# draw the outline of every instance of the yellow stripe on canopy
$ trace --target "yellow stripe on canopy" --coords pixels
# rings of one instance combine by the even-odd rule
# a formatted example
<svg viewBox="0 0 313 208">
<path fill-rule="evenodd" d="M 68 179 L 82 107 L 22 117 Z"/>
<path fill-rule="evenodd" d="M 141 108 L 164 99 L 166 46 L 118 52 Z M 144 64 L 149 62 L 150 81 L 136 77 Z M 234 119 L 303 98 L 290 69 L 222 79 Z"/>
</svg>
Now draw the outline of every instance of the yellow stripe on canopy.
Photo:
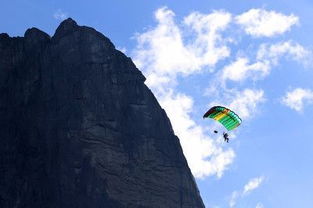
<svg viewBox="0 0 313 208">
<path fill-rule="evenodd" d="M 228 115 L 223 112 L 221 114 L 215 117 L 215 120 L 219 120 L 218 121 Z"/>
</svg>

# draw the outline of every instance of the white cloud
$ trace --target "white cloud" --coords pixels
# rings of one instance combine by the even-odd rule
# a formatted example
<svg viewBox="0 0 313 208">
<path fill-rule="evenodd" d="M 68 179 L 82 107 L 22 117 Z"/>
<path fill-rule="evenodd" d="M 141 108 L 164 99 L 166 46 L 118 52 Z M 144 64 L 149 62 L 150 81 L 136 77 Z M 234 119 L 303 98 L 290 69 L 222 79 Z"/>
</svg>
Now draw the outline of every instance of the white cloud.
<svg viewBox="0 0 313 208">
<path fill-rule="evenodd" d="M 58 9 L 53 15 L 54 18 L 58 20 L 62 20 L 61 21 L 66 19 L 68 16 L 68 14 L 64 12 L 60 9 Z"/>
<path fill-rule="evenodd" d="M 193 107 L 191 98 L 187 99 L 181 95 L 176 98 L 180 98 L 175 105 L 173 97 L 171 99 L 167 98 L 167 102 L 165 104 L 162 99 L 159 100 L 161 104 L 166 110 L 170 118 L 174 118 L 176 119 L 171 119 L 174 130 L 179 137 L 189 164 L 195 176 L 199 178 L 215 174 L 219 177 L 221 177 L 223 173 L 233 161 L 235 156 L 235 152 L 232 149 L 224 150 L 215 142 L 205 134 L 204 130 L 195 123 L 189 116 L 189 112 L 192 112 Z M 243 119 L 251 118 L 252 115 L 256 113 L 258 105 L 264 101 L 264 92 L 261 90 L 246 89 L 242 91 L 231 91 L 226 93 L 228 97 L 223 97 L 224 102 L 222 104 L 233 110 Z M 209 106 L 220 105 L 220 101 L 216 101 Z M 226 99 L 227 103 L 224 103 Z"/>
<path fill-rule="evenodd" d="M 190 114 L 194 108 L 193 103 L 193 98 L 175 90 L 177 82 L 176 77 L 179 75 L 188 75 L 199 72 L 206 66 L 213 66 L 220 60 L 228 56 L 230 52 L 219 32 L 224 31 L 231 19 L 231 15 L 222 11 L 216 11 L 210 14 L 206 15 L 195 12 L 184 18 L 183 24 L 176 24 L 174 20 L 175 13 L 165 7 L 155 11 L 155 17 L 158 23 L 156 27 L 152 28 L 145 32 L 137 35 L 138 46 L 134 52 L 135 62 L 138 67 L 142 69 L 147 79 L 146 83 L 153 91 L 161 105 L 165 110 L 171 121 L 175 134 L 179 137 L 185 155 L 189 165 L 195 177 L 201 178 L 207 176 L 214 175 L 221 177 L 223 173 L 234 160 L 235 154 L 232 149 L 223 149 L 222 145 L 216 142 L 208 136 L 204 129 L 200 126 L 191 118 Z M 187 42 L 184 38 L 185 31 L 192 32 L 192 36 Z"/>
<path fill-rule="evenodd" d="M 193 174 L 197 177 L 215 175 L 220 178 L 235 158 L 235 153 L 231 148 L 226 149 L 224 145 L 208 136 L 207 131 L 192 119 L 191 114 L 195 107 L 193 98 L 183 93 L 177 91 L 178 81 L 177 77 L 181 76 L 185 77 L 197 73 L 208 72 L 204 69 L 214 68 L 216 64 L 230 57 L 231 51 L 229 45 L 232 39 L 223 35 L 234 20 L 232 14 L 224 11 L 214 11 L 208 14 L 202 14 L 198 12 L 194 12 L 184 18 L 182 22 L 175 22 L 175 13 L 164 6 L 155 12 L 156 26 L 150 28 L 144 32 L 136 35 L 137 46 L 133 53 L 134 61 L 147 78 L 146 83 L 151 89 L 171 120 L 173 128 L 179 138 L 185 155 Z M 270 72 L 271 68 L 276 65 L 282 56 L 291 56 L 294 60 L 303 62 L 309 53 L 302 46 L 291 41 L 270 45 L 266 44 L 261 45 L 253 60 L 248 56 L 241 55 L 232 63 L 224 67 L 214 75 L 208 78 L 208 83 L 211 83 L 211 87 L 206 93 L 214 93 L 219 94 L 221 99 L 213 102 L 229 107 L 236 112 L 244 119 L 251 118 L 258 110 L 258 105 L 265 100 L 263 90 L 256 90 L 247 88 L 243 90 L 233 89 L 226 89 L 225 80 L 244 81 L 250 78 L 254 80 L 266 77 Z M 286 16 L 277 12 L 260 10 L 251 10 L 235 18 L 236 22 L 244 27 L 247 33 L 256 36 L 270 36 L 280 34 L 289 30 L 292 25 L 299 21 L 294 15 Z M 249 15 L 254 17 L 257 21 L 247 22 Z M 267 21 L 272 22 L 266 28 Z M 278 21 L 281 27 L 275 27 Z"/>
<path fill-rule="evenodd" d="M 285 56 L 286 57 L 302 64 L 305 66 L 312 62 L 312 52 L 306 49 L 298 43 L 291 41 L 287 41 L 274 44 L 261 44 L 256 54 L 256 61 L 251 64 L 249 58 L 243 56 L 239 57 L 233 62 L 223 68 L 222 72 L 221 77 L 223 81 L 229 80 L 236 81 L 244 81 L 249 78 L 254 80 L 258 80 L 263 78 L 269 75 L 272 68 L 278 64 L 280 59 Z"/>
<path fill-rule="evenodd" d="M 260 186 L 264 179 L 265 178 L 261 176 L 261 177 L 254 178 L 252 179 L 244 186 L 243 195 L 247 194 L 258 188 Z"/>
<path fill-rule="evenodd" d="M 268 62 L 261 62 L 261 61 L 251 64 L 249 64 L 249 59 L 245 57 L 239 57 L 236 61 L 227 66 L 223 69 L 222 79 L 225 80 L 230 79 L 228 80 L 237 81 L 242 81 L 248 78 L 249 77 L 251 77 L 256 80 L 266 76 L 269 72 L 270 70 L 270 66 Z"/>
<path fill-rule="evenodd" d="M 250 89 L 248 88 L 241 91 L 236 90 L 232 89 L 231 90 L 223 89 L 223 93 L 219 93 L 222 95 L 216 96 L 220 98 L 218 99 L 220 100 L 215 100 L 209 104 L 211 105 L 209 106 L 221 105 L 229 108 L 238 114 L 241 119 L 246 120 L 250 118 L 256 114 L 258 110 L 258 106 L 265 101 L 264 92 L 263 90 Z"/>
<path fill-rule="evenodd" d="M 195 12 L 185 18 L 183 24 L 176 24 L 174 20 L 175 15 L 174 12 L 165 7 L 155 11 L 155 17 L 158 23 L 156 27 L 151 29 L 144 33 L 137 35 L 138 46 L 134 54 L 136 65 L 140 68 L 144 68 L 147 79 L 146 84 L 151 87 L 158 87 L 167 83 L 172 84 L 178 74 L 188 75 L 200 71 L 206 66 L 214 66 L 220 60 L 229 56 L 230 51 L 226 44 L 227 41 L 222 38 L 219 32 L 225 30 L 231 19 L 231 15 L 222 11 L 216 11 L 210 14 L 206 15 Z M 187 30 L 189 32 L 193 31 L 194 33 L 188 42 L 184 39 L 184 32 Z"/>
<path fill-rule="evenodd" d="M 251 116 L 255 114 L 256 113 L 258 104 L 259 104 L 265 101 L 264 95 L 264 91 L 262 90 L 244 89 L 246 90 L 240 91 L 235 91 L 231 96 L 231 102 L 228 104 L 229 108 L 238 113 L 242 119 L 251 118 Z"/>
<path fill-rule="evenodd" d="M 231 14 L 223 11 L 215 11 L 207 15 L 196 12 L 192 13 L 184 19 L 184 23 L 196 32 L 196 36 L 195 41 L 191 44 L 187 46 L 196 56 L 198 60 L 200 66 L 210 65 L 214 65 L 220 60 L 230 55 L 230 49 L 226 46 L 227 40 L 222 38 L 219 32 L 224 31 L 232 20 Z"/>
<path fill-rule="evenodd" d="M 232 194 L 230 198 L 229 205 L 231 208 L 235 206 L 239 198 L 241 198 L 245 197 L 250 193 L 256 189 L 261 185 L 264 180 L 264 177 L 262 176 L 254 178 L 253 178 L 249 180 L 247 184 L 244 186 L 243 190 L 239 191 L 236 191 L 232 192 Z M 261 208 L 264 206 L 260 203 L 258 203 L 256 207 L 257 208 Z"/>
<path fill-rule="evenodd" d="M 286 94 L 282 99 L 282 103 L 294 110 L 300 112 L 303 110 L 304 106 L 309 104 L 313 104 L 313 91 L 309 89 L 297 88 L 293 90 L 286 93 Z"/>
<path fill-rule="evenodd" d="M 190 113 L 194 107 L 192 98 L 183 94 L 175 93 L 171 90 L 162 96 L 159 96 L 159 101 L 162 107 L 166 110 L 167 114 L 171 120 L 173 128 L 179 138 L 189 165 L 195 177 L 202 178 L 206 176 L 215 175 L 220 178 L 223 174 L 223 173 L 232 162 L 235 156 L 234 150 L 230 149 L 225 150 L 215 142 L 205 133 L 204 129 L 195 123 L 190 117 Z"/>
<path fill-rule="evenodd" d="M 260 60 L 266 60 L 270 61 L 272 65 L 277 65 L 280 57 L 285 56 L 292 59 L 305 65 L 311 61 L 312 55 L 311 51 L 310 51 L 306 49 L 301 45 L 295 42 L 291 41 L 284 41 L 286 42 L 281 42 L 274 44 L 271 45 L 267 44 L 262 44 L 259 49 L 257 53 L 257 59 Z"/>
<path fill-rule="evenodd" d="M 244 29 L 247 34 L 257 37 L 265 36 L 266 37 L 270 37 L 276 35 L 282 34 L 290 30 L 291 26 L 298 23 L 298 17 L 292 14 L 288 16 L 274 11 L 269 11 L 262 9 L 252 9 L 244 13 L 235 17 L 237 24 L 241 25 Z"/>
<path fill-rule="evenodd" d="M 231 196 L 230 202 L 229 203 L 229 207 L 231 207 L 231 208 L 235 206 L 238 198 L 240 195 L 237 191 L 234 191 Z"/>
</svg>

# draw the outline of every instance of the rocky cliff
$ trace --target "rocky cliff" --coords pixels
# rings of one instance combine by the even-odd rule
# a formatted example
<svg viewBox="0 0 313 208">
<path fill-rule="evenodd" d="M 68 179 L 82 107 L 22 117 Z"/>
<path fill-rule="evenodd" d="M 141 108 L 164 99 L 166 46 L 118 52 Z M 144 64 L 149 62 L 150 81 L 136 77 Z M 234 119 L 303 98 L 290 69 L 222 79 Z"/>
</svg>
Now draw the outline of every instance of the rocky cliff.
<svg viewBox="0 0 313 208">
<path fill-rule="evenodd" d="M 115 48 L 108 38 L 91 28 L 77 25 L 71 18 L 61 23 L 52 37 L 35 28 L 28 29 L 23 37 L 10 37 L 6 34 L 0 34 L 0 208 L 154 208 L 158 207 L 183 208 L 199 208 L 204 207 L 194 180 L 184 156 L 178 139 L 174 134 L 169 119 L 149 89 L 144 84 L 145 78 L 129 58 Z"/>
</svg>

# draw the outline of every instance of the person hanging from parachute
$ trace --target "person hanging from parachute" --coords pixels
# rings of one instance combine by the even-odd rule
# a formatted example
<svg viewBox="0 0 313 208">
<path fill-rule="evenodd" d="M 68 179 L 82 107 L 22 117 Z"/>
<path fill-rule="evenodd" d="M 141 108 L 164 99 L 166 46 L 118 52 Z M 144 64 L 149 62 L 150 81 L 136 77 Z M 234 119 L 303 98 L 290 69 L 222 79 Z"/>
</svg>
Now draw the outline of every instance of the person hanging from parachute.
<svg viewBox="0 0 313 208">
<path fill-rule="evenodd" d="M 231 110 L 225 107 L 221 106 L 215 106 L 211 108 L 203 115 L 203 118 L 211 118 L 217 121 L 223 125 L 228 131 L 230 131 L 238 127 L 242 122 L 241 118 L 234 112 Z M 228 133 L 224 132 L 223 135 L 224 139 L 228 144 L 229 140 L 229 136 Z M 214 130 L 214 133 L 218 133 L 217 130 Z"/>
<path fill-rule="evenodd" d="M 224 142 L 225 140 L 228 144 L 229 142 L 229 138 L 227 133 L 223 132 Z"/>
</svg>

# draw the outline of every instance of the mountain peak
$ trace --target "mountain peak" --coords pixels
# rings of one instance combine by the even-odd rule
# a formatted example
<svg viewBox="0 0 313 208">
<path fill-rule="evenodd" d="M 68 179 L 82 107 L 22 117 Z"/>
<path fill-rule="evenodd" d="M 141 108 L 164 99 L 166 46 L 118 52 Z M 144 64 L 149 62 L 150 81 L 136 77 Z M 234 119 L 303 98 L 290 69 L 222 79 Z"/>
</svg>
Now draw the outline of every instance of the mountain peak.
<svg viewBox="0 0 313 208">
<path fill-rule="evenodd" d="M 77 25 L 76 21 L 71 18 L 69 18 L 65 19 L 65 20 L 61 22 L 60 26 L 58 28 L 62 27 L 66 29 L 71 28 L 77 27 Z"/>
<path fill-rule="evenodd" d="M 75 31 L 78 30 L 79 26 L 77 25 L 76 21 L 75 21 L 71 18 L 69 18 L 67 19 L 62 22 L 61 23 L 58 27 L 54 35 L 54 38 L 57 39 L 62 38 L 60 37 L 66 36 L 66 35 Z"/>
</svg>

